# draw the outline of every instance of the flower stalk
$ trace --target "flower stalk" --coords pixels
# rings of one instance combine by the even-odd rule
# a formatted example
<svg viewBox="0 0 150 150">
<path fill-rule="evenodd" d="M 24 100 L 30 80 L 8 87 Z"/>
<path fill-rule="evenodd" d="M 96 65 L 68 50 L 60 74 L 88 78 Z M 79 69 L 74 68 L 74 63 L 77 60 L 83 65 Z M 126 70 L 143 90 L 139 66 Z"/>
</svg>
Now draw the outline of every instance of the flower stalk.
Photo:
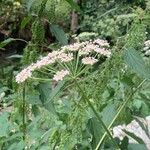
<svg viewBox="0 0 150 150">
<path fill-rule="evenodd" d="M 25 100 L 26 98 L 25 93 L 26 95 L 25 83 L 23 86 L 22 99 L 22 122 L 23 134 L 23 138 L 24 142 L 26 138 L 26 107 Z"/>
<path fill-rule="evenodd" d="M 107 134 L 114 144 L 116 146 L 117 150 L 121 150 L 119 145 L 118 144 L 114 139 L 108 128 L 107 128 L 105 124 L 102 120 L 98 113 L 88 98 L 84 93 L 84 92 L 76 80 L 75 78 L 75 83 L 78 88 L 82 94 L 82 95 L 84 99 L 88 104 L 90 108 L 91 108 L 98 120 L 100 122 Z"/>
</svg>

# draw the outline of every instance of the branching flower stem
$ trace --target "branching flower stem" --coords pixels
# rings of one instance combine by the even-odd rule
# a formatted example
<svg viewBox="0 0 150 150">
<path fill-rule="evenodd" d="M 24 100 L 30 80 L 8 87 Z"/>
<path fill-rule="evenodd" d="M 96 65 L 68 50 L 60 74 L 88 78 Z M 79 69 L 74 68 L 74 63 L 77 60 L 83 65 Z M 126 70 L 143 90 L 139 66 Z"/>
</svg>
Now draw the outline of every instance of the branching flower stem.
<svg viewBox="0 0 150 150">
<path fill-rule="evenodd" d="M 120 107 L 118 110 L 117 114 L 115 116 L 110 124 L 107 129 L 110 130 L 111 127 L 118 117 L 123 110 L 126 106 L 129 101 L 138 89 L 145 83 L 146 79 L 144 79 L 137 87 L 128 97 L 125 101 Z M 101 145 L 107 134 L 107 132 L 105 132 L 99 142 L 95 150 L 99 150 L 99 148 Z"/>
<path fill-rule="evenodd" d="M 94 107 L 88 98 L 85 94 L 84 92 L 76 80 L 75 78 L 75 83 L 78 88 L 82 94 L 82 95 L 84 99 L 88 104 L 90 108 L 91 108 L 98 120 L 101 124 L 110 138 L 114 144 L 116 146 L 117 150 L 120 150 L 120 148 L 118 144 L 116 142 L 112 136 L 110 132 L 100 117 L 98 113 L 95 109 Z"/>
</svg>

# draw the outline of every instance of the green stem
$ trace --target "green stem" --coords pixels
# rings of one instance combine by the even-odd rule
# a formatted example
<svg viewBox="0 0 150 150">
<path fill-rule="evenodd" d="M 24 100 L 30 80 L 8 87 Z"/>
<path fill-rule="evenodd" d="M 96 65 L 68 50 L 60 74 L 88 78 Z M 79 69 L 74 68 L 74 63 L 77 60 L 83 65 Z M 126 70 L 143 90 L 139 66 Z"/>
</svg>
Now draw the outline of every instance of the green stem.
<svg viewBox="0 0 150 150">
<path fill-rule="evenodd" d="M 58 71 L 52 67 L 48 66 L 43 68 L 46 70 L 54 73 L 55 73 Z"/>
<path fill-rule="evenodd" d="M 118 117 L 123 110 L 126 106 L 129 101 L 135 93 L 143 84 L 146 80 L 145 78 L 132 93 L 131 93 L 123 104 L 124 105 L 121 105 L 117 113 L 110 124 L 107 129 L 110 130 L 111 127 Z M 99 148 L 101 145 L 107 134 L 107 132 L 105 132 L 99 142 L 95 150 L 99 150 Z"/>
<path fill-rule="evenodd" d="M 27 41 L 23 39 L 22 39 L 17 38 L 13 40 L 20 41 L 24 42 L 28 44 L 28 41 Z"/>
<path fill-rule="evenodd" d="M 84 92 L 75 79 L 75 82 L 78 88 L 82 94 L 82 95 L 84 99 L 88 104 L 94 113 L 98 120 L 101 124 L 110 138 L 116 147 L 116 148 L 120 150 L 120 148 L 118 144 L 116 142 L 112 136 L 110 132 L 107 128 L 106 126 L 100 117 L 98 113 L 95 109 L 94 107 L 88 98 L 84 93 Z"/>
<path fill-rule="evenodd" d="M 52 79 L 47 79 L 34 77 L 32 77 L 30 78 L 34 80 L 45 81 L 52 81 Z"/>
<path fill-rule="evenodd" d="M 22 99 L 23 101 L 22 102 L 22 106 L 23 110 L 21 111 L 23 111 L 22 115 L 23 119 L 22 117 L 23 121 L 22 119 L 23 129 L 23 139 L 25 142 L 26 134 L 26 111 L 25 98 L 25 83 L 23 86 L 23 93 L 22 97 L 23 95 Z"/>
<path fill-rule="evenodd" d="M 74 74 L 78 73 L 77 72 L 79 61 L 79 54 L 77 54 L 77 57 L 75 65 L 75 69 Z"/>
</svg>

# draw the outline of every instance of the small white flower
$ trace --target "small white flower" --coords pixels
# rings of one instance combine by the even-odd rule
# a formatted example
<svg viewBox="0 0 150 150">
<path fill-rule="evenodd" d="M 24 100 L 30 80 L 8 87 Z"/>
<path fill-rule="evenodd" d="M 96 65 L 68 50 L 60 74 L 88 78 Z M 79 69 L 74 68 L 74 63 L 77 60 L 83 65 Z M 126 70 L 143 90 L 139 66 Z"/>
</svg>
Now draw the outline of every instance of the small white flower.
<svg viewBox="0 0 150 150">
<path fill-rule="evenodd" d="M 107 49 L 103 48 L 97 47 L 99 48 L 95 48 L 94 51 L 101 54 L 104 54 L 106 50 Z"/>
<path fill-rule="evenodd" d="M 53 78 L 53 80 L 58 81 L 56 82 L 61 81 L 62 81 L 65 76 L 68 75 L 69 75 L 69 71 L 67 70 L 60 70 L 62 71 L 57 71 Z"/>
<path fill-rule="evenodd" d="M 59 54 L 57 58 L 59 59 L 57 60 L 60 60 L 62 62 L 68 62 L 72 60 L 73 60 L 73 54 L 72 53 L 66 54 L 67 53 L 63 53 Z"/>
<path fill-rule="evenodd" d="M 23 82 L 32 76 L 32 70 L 33 70 L 32 66 L 28 66 L 28 67 L 24 69 L 19 73 L 17 74 L 16 79 L 17 84 L 18 83 L 22 83 Z"/>
<path fill-rule="evenodd" d="M 96 41 L 95 39 L 93 43 L 95 43 L 99 45 L 99 46 L 106 47 L 104 46 L 109 47 L 110 46 L 108 42 L 105 40 L 100 39 L 96 39 Z"/>
<path fill-rule="evenodd" d="M 82 59 L 82 63 L 86 65 L 92 65 L 96 63 L 97 62 L 99 61 L 93 57 L 86 57 Z"/>
</svg>

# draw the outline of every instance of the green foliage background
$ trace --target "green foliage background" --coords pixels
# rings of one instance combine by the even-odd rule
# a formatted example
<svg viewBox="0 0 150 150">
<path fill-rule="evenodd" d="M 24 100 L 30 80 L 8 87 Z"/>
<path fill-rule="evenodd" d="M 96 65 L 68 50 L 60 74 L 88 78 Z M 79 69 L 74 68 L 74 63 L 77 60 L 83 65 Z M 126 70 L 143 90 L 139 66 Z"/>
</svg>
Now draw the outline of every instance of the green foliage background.
<svg viewBox="0 0 150 150">
<path fill-rule="evenodd" d="M 45 82 L 39 81 L 33 82 L 29 81 L 26 85 L 19 85 L 14 82 L 14 77 L 20 69 L 37 60 L 39 56 L 48 53 L 43 51 L 45 46 L 50 52 L 52 50 L 45 36 L 45 19 L 47 23 L 50 31 L 56 39 L 56 48 L 68 44 L 68 38 L 61 27 L 69 28 L 70 15 L 72 7 L 66 0 L 45 0 L 41 1 L 35 0 L 24 0 L 21 4 L 26 11 L 24 20 L 20 23 L 24 29 L 29 22 L 32 35 L 31 39 L 27 44 L 19 61 L 15 59 L 16 64 L 5 67 L 1 69 L 0 92 L 0 104 L 2 108 L 0 118 L 0 149 L 17 150 L 29 149 L 50 150 L 56 149 L 63 150 L 96 150 L 98 144 L 106 132 L 98 121 L 87 102 L 85 102 L 81 91 L 76 86 L 74 82 L 70 84 L 65 81 L 60 82 L 56 85 L 51 82 Z M 145 0 L 93 0 L 87 1 L 83 0 L 80 5 L 82 12 L 78 12 L 80 15 L 80 24 L 78 28 L 79 39 L 83 41 L 97 37 L 108 39 L 111 45 L 112 53 L 111 58 L 106 60 L 103 57 L 99 64 L 95 66 L 88 76 L 79 81 L 79 84 L 91 103 L 92 104 L 107 127 L 111 124 L 113 126 L 124 123 L 129 123 L 136 116 L 144 117 L 150 114 L 150 104 L 149 100 L 150 96 L 150 83 L 149 58 L 143 57 L 141 50 L 143 49 L 145 40 L 149 38 L 150 6 L 150 2 Z M 109 137 L 105 136 L 104 141 L 100 144 L 99 149 L 116 149 Z M 124 140 L 119 142 L 121 149 L 137 149 L 137 146 L 145 149 L 144 145 L 140 143 L 136 145 L 128 144 L 124 144 Z M 128 103 L 114 121 L 113 120 L 120 108 L 127 101 Z M 0 48 L 4 48 L 6 43 L 12 42 L 12 38 L 0 44 Z M 13 2 L 9 1 L 0 1 L 2 7 Z M 136 87 L 145 79 L 148 80 L 139 88 Z M 7 108 L 11 109 L 11 112 L 4 112 Z M 22 121 L 25 114 L 25 123 Z M 52 76 L 48 75 L 49 79 Z"/>
</svg>

